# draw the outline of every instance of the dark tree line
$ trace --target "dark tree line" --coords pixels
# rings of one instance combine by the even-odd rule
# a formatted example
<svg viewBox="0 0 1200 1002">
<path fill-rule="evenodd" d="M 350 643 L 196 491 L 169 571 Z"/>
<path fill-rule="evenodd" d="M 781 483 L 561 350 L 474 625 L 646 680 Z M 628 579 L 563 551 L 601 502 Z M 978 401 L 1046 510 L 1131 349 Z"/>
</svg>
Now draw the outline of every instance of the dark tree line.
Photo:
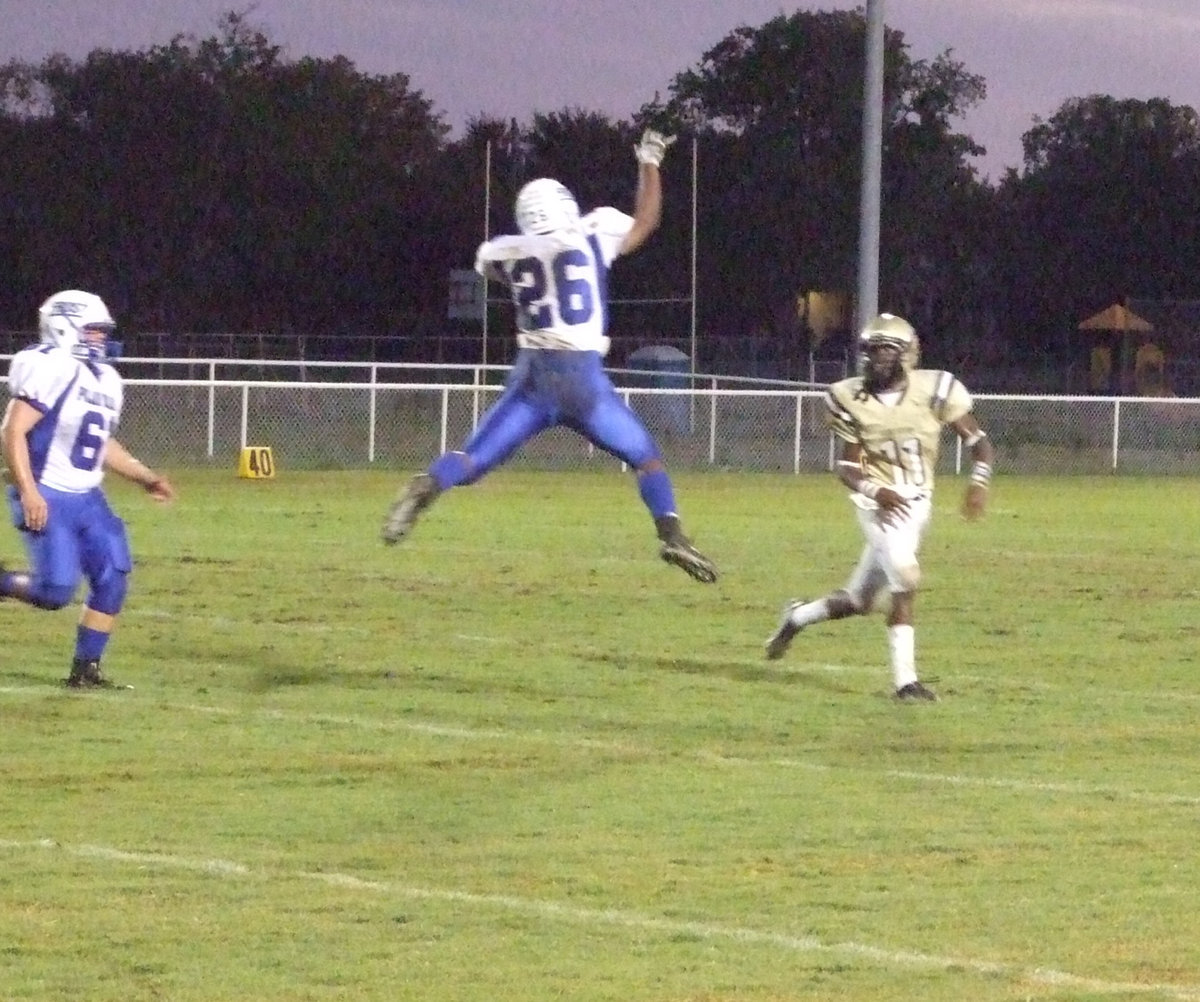
<svg viewBox="0 0 1200 1002">
<path fill-rule="evenodd" d="M 531 176 L 556 175 L 575 191 L 582 205 L 630 205 L 635 174 L 630 146 L 646 124 L 675 131 L 682 137 L 665 166 L 667 213 L 657 238 L 614 272 L 614 295 L 625 300 L 689 297 L 694 252 L 700 356 L 730 360 L 751 337 L 785 360 L 807 350 L 810 331 L 796 305 L 809 292 L 855 290 L 865 23 L 861 10 L 782 14 L 759 27 L 737 27 L 625 122 L 578 108 L 533 113 L 528 123 L 475 119 L 457 141 L 429 99 L 403 74 L 366 76 L 345 58 L 291 60 L 242 14 L 228 13 L 212 38 L 181 37 L 141 52 L 95 50 L 79 63 L 62 57 L 0 66 L 0 328 L 29 329 L 37 302 L 56 287 L 82 286 L 104 294 L 127 330 L 403 335 L 410 339 L 445 332 L 449 270 L 468 267 L 483 234 L 510 230 L 513 195 Z M 1124 296 L 1200 297 L 1196 204 L 1200 204 L 1200 130 L 1192 108 L 1094 95 L 1071 99 L 1024 135 L 1024 164 L 992 185 L 980 180 L 969 159 L 983 150 L 954 123 L 986 96 L 985 82 L 945 52 L 930 60 L 913 59 L 901 32 L 886 30 L 881 304 L 911 317 L 942 364 L 1051 357 L 1070 349 L 1068 333 L 1082 316 Z M 677 305 L 614 310 L 615 335 L 642 340 L 685 337 L 689 312 Z M 695 247 L 691 220 L 693 138 L 697 154 Z"/>
</svg>

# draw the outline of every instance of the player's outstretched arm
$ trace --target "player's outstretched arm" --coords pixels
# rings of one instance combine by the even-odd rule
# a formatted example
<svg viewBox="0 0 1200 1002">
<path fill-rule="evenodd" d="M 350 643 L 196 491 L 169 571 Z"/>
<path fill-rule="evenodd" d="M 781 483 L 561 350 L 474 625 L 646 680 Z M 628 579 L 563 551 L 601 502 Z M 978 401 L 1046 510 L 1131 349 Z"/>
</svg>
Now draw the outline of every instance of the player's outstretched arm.
<svg viewBox="0 0 1200 1002">
<path fill-rule="evenodd" d="M 157 473 L 136 458 L 116 439 L 109 439 L 105 447 L 104 464 L 106 469 L 140 486 L 157 501 L 166 502 L 173 501 L 176 495 L 173 486 L 167 478 Z"/>
<path fill-rule="evenodd" d="M 638 163 L 638 185 L 633 216 L 634 223 L 624 240 L 619 251 L 620 255 L 628 254 L 640 247 L 659 226 L 662 210 L 662 195 L 660 167 L 667 150 L 675 142 L 676 136 L 666 136 L 654 130 L 647 129 L 633 149 Z"/>
</svg>

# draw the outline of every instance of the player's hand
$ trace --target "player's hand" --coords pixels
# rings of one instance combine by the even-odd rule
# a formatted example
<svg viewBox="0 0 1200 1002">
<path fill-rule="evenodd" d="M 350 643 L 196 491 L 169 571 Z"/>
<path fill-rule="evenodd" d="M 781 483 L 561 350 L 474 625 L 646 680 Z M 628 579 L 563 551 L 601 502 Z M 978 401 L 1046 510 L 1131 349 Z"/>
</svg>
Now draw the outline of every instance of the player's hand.
<svg viewBox="0 0 1200 1002">
<path fill-rule="evenodd" d="M 873 497 L 882 510 L 902 512 L 909 508 L 909 500 L 895 490 L 889 487 L 881 487 Z"/>
<path fill-rule="evenodd" d="M 166 477 L 160 476 L 144 485 L 144 489 L 154 500 L 164 503 L 168 503 L 174 500 L 176 495 L 173 486 Z"/>
<path fill-rule="evenodd" d="M 639 163 L 660 166 L 668 148 L 676 141 L 676 136 L 666 136 L 659 132 L 648 128 L 643 133 L 641 139 L 634 147 L 635 156 Z"/>
<path fill-rule="evenodd" d="M 985 513 L 988 497 L 988 488 L 977 484 L 969 484 L 965 493 L 961 509 L 962 516 L 969 521 L 974 521 L 982 517 Z"/>
<path fill-rule="evenodd" d="M 877 516 L 880 522 L 886 525 L 896 525 L 902 522 L 908 517 L 910 506 L 910 500 L 891 488 L 881 487 L 875 495 L 874 499 L 879 508 Z"/>
<path fill-rule="evenodd" d="M 22 492 L 19 496 L 23 514 L 23 527 L 34 532 L 40 532 L 45 529 L 48 519 L 48 505 L 40 493 L 34 490 L 27 492 Z"/>
</svg>

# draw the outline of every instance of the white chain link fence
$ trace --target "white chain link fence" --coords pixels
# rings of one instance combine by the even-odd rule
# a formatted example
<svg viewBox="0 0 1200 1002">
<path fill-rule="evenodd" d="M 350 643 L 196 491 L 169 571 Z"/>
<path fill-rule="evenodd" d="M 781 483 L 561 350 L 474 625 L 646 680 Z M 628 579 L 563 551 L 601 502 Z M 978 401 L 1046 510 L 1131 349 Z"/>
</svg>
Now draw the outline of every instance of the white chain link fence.
<svg viewBox="0 0 1200 1002">
<path fill-rule="evenodd" d="M 433 457 L 461 442 L 500 392 L 505 367 L 158 359 L 128 359 L 119 363 L 126 382 L 126 404 L 119 437 L 147 461 L 169 468 L 216 465 L 233 467 L 244 446 L 270 446 L 278 469 L 360 468 L 374 465 L 399 470 L 423 469 Z M 824 393 L 820 387 L 727 377 L 613 371 L 614 383 L 655 434 L 671 469 L 815 472 L 831 469 L 835 446 L 824 426 Z M 1000 472 L 1034 474 L 1195 474 L 1200 467 L 1200 399 L 976 394 L 976 414 L 996 445 Z M 571 469 L 619 462 L 594 448 L 568 429 L 552 429 L 521 448 L 509 463 L 524 469 Z M 959 446 L 948 438 L 940 464 L 942 472 L 958 471 L 965 459 Z"/>
</svg>

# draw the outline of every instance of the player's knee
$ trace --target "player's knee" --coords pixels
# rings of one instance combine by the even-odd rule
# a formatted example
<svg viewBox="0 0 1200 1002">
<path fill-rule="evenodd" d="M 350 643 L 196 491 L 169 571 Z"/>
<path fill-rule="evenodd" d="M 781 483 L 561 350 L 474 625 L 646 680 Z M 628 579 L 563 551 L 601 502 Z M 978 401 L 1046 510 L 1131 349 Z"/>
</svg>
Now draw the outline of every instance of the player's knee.
<svg viewBox="0 0 1200 1002">
<path fill-rule="evenodd" d="M 912 593 L 918 590 L 921 580 L 921 570 L 918 564 L 914 564 L 897 567 L 896 572 L 899 583 L 901 587 L 895 590 Z"/>
<path fill-rule="evenodd" d="M 53 611 L 62 609 L 72 602 L 76 589 L 74 585 L 65 585 L 45 583 L 37 583 L 30 590 L 28 599 L 30 603 L 38 608 Z"/>
<path fill-rule="evenodd" d="M 128 589 L 127 574 L 109 567 L 93 583 L 87 603 L 89 608 L 102 614 L 115 616 L 121 611 Z"/>
<path fill-rule="evenodd" d="M 838 619 L 856 615 L 864 615 L 873 607 L 874 593 L 864 590 L 856 592 L 849 590 L 838 591 L 829 596 L 827 600 L 827 605 L 831 619 Z"/>
</svg>

